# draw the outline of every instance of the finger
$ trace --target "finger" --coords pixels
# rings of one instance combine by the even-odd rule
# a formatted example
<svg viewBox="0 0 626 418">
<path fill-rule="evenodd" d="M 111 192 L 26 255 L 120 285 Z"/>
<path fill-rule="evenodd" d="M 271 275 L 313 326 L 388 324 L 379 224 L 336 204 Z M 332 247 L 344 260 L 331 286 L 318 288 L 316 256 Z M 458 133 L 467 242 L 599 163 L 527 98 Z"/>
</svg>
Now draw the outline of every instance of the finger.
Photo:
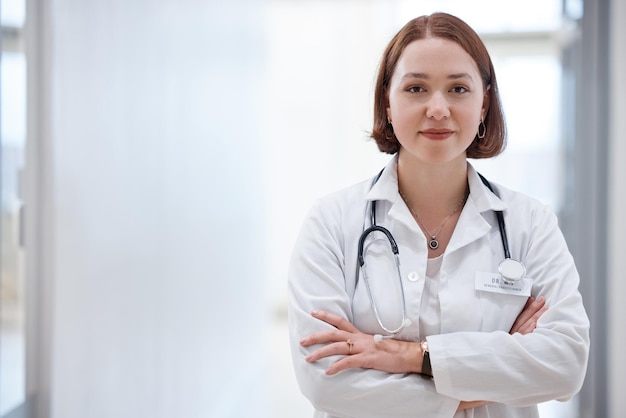
<svg viewBox="0 0 626 418">
<path fill-rule="evenodd" d="M 533 332 L 536 327 L 536 322 L 529 322 L 525 324 L 524 324 L 519 328 L 517 332 L 523 335 L 525 335 Z"/>
<path fill-rule="evenodd" d="M 544 296 L 539 296 L 536 300 L 529 298 L 526 305 L 524 309 L 520 315 L 521 322 L 526 322 L 538 311 L 544 306 L 546 302 Z"/>
<path fill-rule="evenodd" d="M 544 306 L 523 324 L 522 323 L 517 331 L 522 334 L 525 335 L 532 332 L 536 329 L 539 318 L 548 310 L 548 306 Z"/>
<path fill-rule="evenodd" d="M 524 307 L 523 310 L 529 308 L 531 304 L 535 301 L 535 298 L 533 296 L 529 296 L 531 297 L 528 297 Z"/>
<path fill-rule="evenodd" d="M 335 355 L 348 355 L 355 354 L 354 343 L 351 344 L 346 341 L 341 341 L 325 345 L 309 354 L 306 358 L 306 361 L 311 363 L 323 358 Z"/>
<path fill-rule="evenodd" d="M 320 310 L 315 310 L 311 312 L 312 316 L 329 324 L 341 330 L 352 332 L 357 332 L 358 330 L 351 322 L 341 316 L 324 311 Z"/>
<path fill-rule="evenodd" d="M 329 366 L 325 373 L 330 376 L 330 375 L 334 375 L 344 370 L 351 368 L 361 368 L 362 366 L 361 362 L 357 356 L 352 355 L 346 356 L 336 361 Z"/>
<path fill-rule="evenodd" d="M 545 304 L 545 298 L 541 295 L 536 301 L 532 296 L 528 298 L 525 306 L 520 314 L 516 319 L 511 329 L 510 333 L 519 332 L 520 327 L 528 322 L 532 318 L 541 310 Z"/>
<path fill-rule="evenodd" d="M 329 330 L 319 331 L 302 338 L 299 343 L 304 347 L 306 347 L 317 344 L 326 344 L 336 342 L 346 341 L 350 338 L 351 334 L 345 331 L 340 330 L 336 329 L 331 329 Z"/>
<path fill-rule="evenodd" d="M 539 318 L 549 309 L 548 306 L 543 306 L 540 310 L 535 313 L 529 320 L 529 321 L 534 322 L 538 322 Z"/>
</svg>

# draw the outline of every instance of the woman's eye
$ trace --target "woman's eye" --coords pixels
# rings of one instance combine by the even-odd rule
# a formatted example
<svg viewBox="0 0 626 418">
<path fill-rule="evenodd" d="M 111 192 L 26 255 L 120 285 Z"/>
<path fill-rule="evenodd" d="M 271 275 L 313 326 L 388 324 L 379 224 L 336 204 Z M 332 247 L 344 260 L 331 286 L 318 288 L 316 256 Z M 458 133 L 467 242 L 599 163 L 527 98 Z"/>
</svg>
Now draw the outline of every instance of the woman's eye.
<svg viewBox="0 0 626 418">
<path fill-rule="evenodd" d="M 451 90 L 455 93 L 459 93 L 460 94 L 465 93 L 469 91 L 466 87 L 462 86 L 456 86 Z"/>
<path fill-rule="evenodd" d="M 422 92 L 425 90 L 420 86 L 412 86 L 408 88 L 407 91 L 411 93 L 417 93 Z"/>
</svg>

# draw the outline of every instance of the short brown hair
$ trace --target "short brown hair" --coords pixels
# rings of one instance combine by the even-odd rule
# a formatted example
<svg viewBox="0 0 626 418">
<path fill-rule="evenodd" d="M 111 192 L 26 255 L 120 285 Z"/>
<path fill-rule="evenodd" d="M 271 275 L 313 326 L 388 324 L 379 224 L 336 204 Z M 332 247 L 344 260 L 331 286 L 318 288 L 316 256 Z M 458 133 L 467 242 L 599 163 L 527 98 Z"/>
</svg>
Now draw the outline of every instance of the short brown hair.
<svg viewBox="0 0 626 418">
<path fill-rule="evenodd" d="M 399 59 L 407 45 L 416 40 L 427 38 L 445 38 L 458 44 L 471 56 L 476 63 L 485 89 L 489 88 L 488 92 L 490 105 L 484 120 L 486 131 L 485 137 L 480 139 L 476 136 L 467 150 L 467 158 L 488 158 L 496 156 L 504 150 L 506 143 L 506 127 L 493 64 L 484 44 L 476 32 L 461 19 L 446 13 L 435 13 L 429 16 L 421 16 L 410 21 L 395 35 L 386 48 L 380 63 L 375 89 L 374 104 L 374 121 L 371 136 L 376 142 L 380 151 L 393 154 L 399 151 L 400 145 L 387 118 L 389 85 Z"/>
</svg>

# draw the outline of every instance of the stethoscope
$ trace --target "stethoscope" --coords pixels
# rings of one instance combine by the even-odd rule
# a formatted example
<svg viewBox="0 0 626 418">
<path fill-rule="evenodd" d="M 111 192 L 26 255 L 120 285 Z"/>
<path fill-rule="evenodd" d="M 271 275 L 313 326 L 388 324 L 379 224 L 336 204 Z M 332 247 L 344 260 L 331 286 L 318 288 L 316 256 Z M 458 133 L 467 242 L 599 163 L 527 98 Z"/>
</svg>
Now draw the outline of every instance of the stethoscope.
<svg viewBox="0 0 626 418">
<path fill-rule="evenodd" d="M 374 339 L 379 342 L 384 338 L 393 338 L 400 334 L 406 327 L 410 326 L 411 322 L 406 313 L 406 303 L 405 296 L 400 268 L 399 250 L 395 239 L 389 230 L 382 226 L 376 224 L 376 202 L 375 200 L 370 203 L 370 220 L 371 226 L 363 231 L 359 239 L 357 257 L 361 272 L 363 276 L 371 307 L 373 311 L 378 324 L 387 335 L 375 334 Z M 402 302 L 402 320 L 399 326 L 395 328 L 388 328 L 383 324 L 373 297 L 368 278 L 364 255 L 364 244 L 367 236 L 374 232 L 379 232 L 385 235 L 390 245 L 395 261 L 397 276 L 400 287 Z M 503 280 L 506 284 L 511 285 L 524 278 L 526 271 L 524 264 L 517 260 L 511 259 L 503 212 L 495 210 L 504 253 L 504 258 L 500 263 L 498 269 Z M 498 196 L 488 181 L 480 174 L 478 174 L 483 183 L 494 195 Z M 373 180 L 370 188 L 374 186 L 382 174 L 382 170 Z"/>
</svg>

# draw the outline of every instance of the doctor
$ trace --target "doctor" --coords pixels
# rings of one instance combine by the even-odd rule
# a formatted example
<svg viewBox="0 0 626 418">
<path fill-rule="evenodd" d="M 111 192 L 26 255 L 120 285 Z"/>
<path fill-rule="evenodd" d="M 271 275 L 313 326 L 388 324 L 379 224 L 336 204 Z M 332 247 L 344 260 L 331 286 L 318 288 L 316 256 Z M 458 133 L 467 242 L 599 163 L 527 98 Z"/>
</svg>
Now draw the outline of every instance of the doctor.
<svg viewBox="0 0 626 418">
<path fill-rule="evenodd" d="M 438 13 L 412 20 L 391 40 L 382 57 L 375 92 L 374 125 L 372 135 L 381 151 L 394 155 L 380 176 L 320 199 L 307 216 L 296 244 L 289 269 L 289 323 L 293 362 L 301 390 L 316 408 L 315 417 L 538 417 L 537 403 L 555 399 L 567 400 L 580 390 L 586 370 L 589 345 L 589 324 L 578 288 L 579 276 L 553 213 L 538 201 L 495 184 L 492 192 L 466 159 L 498 156 L 505 146 L 505 126 L 492 62 L 479 36 L 464 22 L 448 14 Z M 496 214 L 502 211 L 511 259 L 521 261 L 523 277 L 507 281 L 498 270 L 505 246 Z M 359 252 L 359 238 L 372 224 L 385 228 L 367 235 Z M 397 245 L 397 257 L 392 252 L 392 244 Z"/>
</svg>

